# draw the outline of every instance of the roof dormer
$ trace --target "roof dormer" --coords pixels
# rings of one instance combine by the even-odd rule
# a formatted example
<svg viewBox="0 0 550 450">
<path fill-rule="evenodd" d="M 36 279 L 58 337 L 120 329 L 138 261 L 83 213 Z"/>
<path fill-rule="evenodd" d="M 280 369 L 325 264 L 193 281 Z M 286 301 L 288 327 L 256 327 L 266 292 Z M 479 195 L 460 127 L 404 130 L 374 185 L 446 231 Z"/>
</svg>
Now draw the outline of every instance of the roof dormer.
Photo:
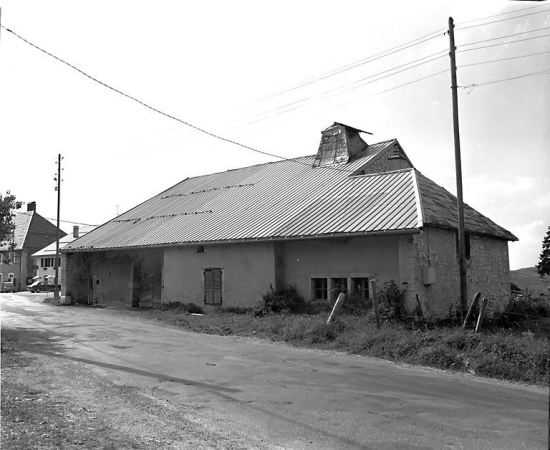
<svg viewBox="0 0 550 450">
<path fill-rule="evenodd" d="M 360 133 L 373 134 L 368 132 L 339 123 L 335 122 L 333 125 L 323 130 L 321 140 L 318 151 L 313 164 L 313 167 L 325 166 L 335 164 L 342 164 L 350 161 L 369 145 L 361 138 Z"/>
</svg>

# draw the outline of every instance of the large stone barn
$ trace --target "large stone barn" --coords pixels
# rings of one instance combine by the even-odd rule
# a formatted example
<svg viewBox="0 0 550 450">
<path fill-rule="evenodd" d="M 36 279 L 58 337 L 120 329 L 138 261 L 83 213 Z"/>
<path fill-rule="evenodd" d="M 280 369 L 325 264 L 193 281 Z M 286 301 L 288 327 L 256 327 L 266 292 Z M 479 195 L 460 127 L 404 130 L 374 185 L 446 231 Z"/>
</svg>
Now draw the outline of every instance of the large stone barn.
<svg viewBox="0 0 550 450">
<path fill-rule="evenodd" d="M 339 292 L 356 292 L 368 297 L 368 280 L 376 279 L 379 285 L 392 279 L 404 291 L 407 309 L 414 310 L 419 299 L 425 313 L 441 317 L 459 304 L 456 198 L 415 169 L 396 139 L 369 145 L 363 139 L 361 130 L 337 123 L 322 131 L 318 154 L 186 179 L 71 243 L 62 250 L 67 255 L 63 291 L 76 301 L 99 302 L 122 302 L 131 306 L 149 307 L 154 302 L 178 302 L 227 307 L 255 307 L 271 286 L 294 285 L 307 300 L 331 301 Z M 465 206 L 468 297 L 480 290 L 498 308 L 508 300 L 510 293 L 508 241 L 517 240 L 515 236 L 470 207 Z"/>
</svg>

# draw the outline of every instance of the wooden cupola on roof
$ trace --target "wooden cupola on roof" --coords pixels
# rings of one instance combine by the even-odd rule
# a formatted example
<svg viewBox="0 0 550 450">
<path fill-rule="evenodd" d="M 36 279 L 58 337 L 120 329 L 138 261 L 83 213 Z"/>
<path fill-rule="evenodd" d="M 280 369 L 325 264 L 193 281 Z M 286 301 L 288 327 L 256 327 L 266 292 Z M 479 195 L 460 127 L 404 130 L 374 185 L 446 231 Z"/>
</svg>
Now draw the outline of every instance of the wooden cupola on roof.
<svg viewBox="0 0 550 450">
<path fill-rule="evenodd" d="M 324 166 L 328 165 L 346 163 L 350 161 L 369 145 L 361 138 L 360 133 L 373 134 L 368 132 L 336 122 L 333 125 L 323 130 L 321 140 L 318 151 L 312 167 Z"/>
</svg>

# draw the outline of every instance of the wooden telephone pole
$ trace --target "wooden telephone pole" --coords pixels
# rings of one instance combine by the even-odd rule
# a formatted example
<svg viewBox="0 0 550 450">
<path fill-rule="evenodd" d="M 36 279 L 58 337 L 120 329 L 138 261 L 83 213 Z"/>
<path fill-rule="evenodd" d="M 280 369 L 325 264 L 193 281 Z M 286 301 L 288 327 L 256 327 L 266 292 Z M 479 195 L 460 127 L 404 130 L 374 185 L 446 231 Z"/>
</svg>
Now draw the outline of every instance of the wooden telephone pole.
<svg viewBox="0 0 550 450">
<path fill-rule="evenodd" d="M 59 251 L 60 229 L 60 209 L 61 187 L 61 156 L 59 153 L 57 162 L 58 168 L 56 179 L 57 183 L 56 189 L 57 191 L 57 235 L 56 246 L 55 263 L 54 292 L 54 298 L 59 299 L 60 295 L 59 288 L 59 263 L 60 255 Z"/>
<path fill-rule="evenodd" d="M 460 288 L 460 296 L 462 315 L 467 311 L 467 281 L 466 277 L 465 244 L 464 217 L 462 179 L 460 139 L 458 108 L 456 62 L 454 34 L 454 25 L 453 18 L 449 17 L 450 58 L 451 66 L 451 80 L 454 136 L 455 156 L 455 162 L 457 190 L 458 228 L 458 249 Z"/>
</svg>

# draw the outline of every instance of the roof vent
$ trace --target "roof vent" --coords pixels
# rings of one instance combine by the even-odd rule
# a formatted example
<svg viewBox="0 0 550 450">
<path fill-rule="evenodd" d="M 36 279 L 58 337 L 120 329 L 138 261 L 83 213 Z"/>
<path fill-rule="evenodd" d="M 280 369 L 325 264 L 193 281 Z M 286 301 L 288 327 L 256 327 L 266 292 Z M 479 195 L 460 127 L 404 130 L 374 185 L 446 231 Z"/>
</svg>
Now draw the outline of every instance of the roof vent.
<svg viewBox="0 0 550 450">
<path fill-rule="evenodd" d="M 313 164 L 313 167 L 323 166 L 343 163 L 347 163 L 368 146 L 366 142 L 360 137 L 359 133 L 373 134 L 368 132 L 339 123 L 335 122 L 333 125 L 323 130 L 321 140 L 318 151 Z"/>
</svg>

